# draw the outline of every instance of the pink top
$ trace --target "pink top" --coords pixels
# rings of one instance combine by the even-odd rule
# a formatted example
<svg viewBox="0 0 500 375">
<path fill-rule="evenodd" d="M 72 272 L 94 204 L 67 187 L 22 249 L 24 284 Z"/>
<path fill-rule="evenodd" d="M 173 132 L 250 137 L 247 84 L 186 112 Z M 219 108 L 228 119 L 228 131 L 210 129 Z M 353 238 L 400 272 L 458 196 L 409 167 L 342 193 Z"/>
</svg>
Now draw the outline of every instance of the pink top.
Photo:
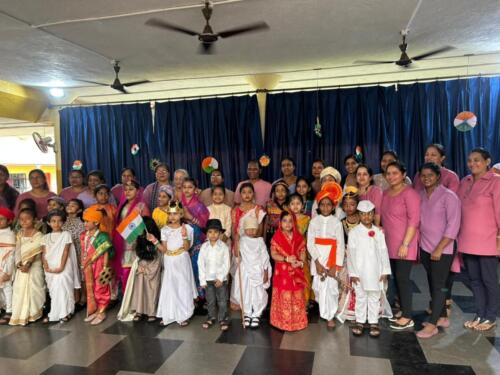
<svg viewBox="0 0 500 375">
<path fill-rule="evenodd" d="M 366 193 L 359 196 L 359 200 L 368 200 L 372 202 L 375 206 L 375 214 L 380 215 L 381 213 L 381 209 L 383 194 L 383 192 L 381 188 L 377 186 L 373 185 L 371 185 Z"/>
<path fill-rule="evenodd" d="M 418 239 L 419 235 L 418 230 L 420 218 L 420 196 L 413 188 L 407 186 L 395 196 L 390 195 L 391 189 L 384 191 L 381 209 L 381 220 L 385 233 L 387 245 L 390 259 L 400 259 L 397 254 L 399 249 L 403 242 L 407 228 L 412 227 L 417 229 L 416 233 L 409 245 L 408 250 L 408 254 L 406 260 L 417 260 L 417 255 Z"/>
<path fill-rule="evenodd" d="M 252 182 L 255 192 L 255 203 L 260 206 L 265 207 L 267 202 L 270 198 L 271 191 L 272 185 L 268 182 L 260 179 L 255 182 Z M 239 183 L 234 193 L 234 204 L 241 204 L 241 197 L 239 191 L 241 184 L 246 182 L 250 182 L 250 180 L 246 180 Z"/>
<path fill-rule="evenodd" d="M 49 191 L 45 197 L 36 197 L 32 195 L 31 191 L 29 191 L 19 195 L 16 202 L 16 206 L 15 210 L 16 216 L 19 212 L 19 204 L 25 199 L 29 198 L 34 200 L 36 204 L 37 218 L 41 219 L 46 216 L 48 212 L 47 205 L 47 200 L 51 197 L 57 195 L 54 193 Z"/>
<path fill-rule="evenodd" d="M 445 187 L 454 192 L 457 193 L 460 183 L 458 175 L 454 172 L 442 166 L 440 170 L 441 174 L 440 183 Z M 418 171 L 414 178 L 413 183 L 414 190 L 421 191 L 425 189 L 422 183 Z"/>
<path fill-rule="evenodd" d="M 498 254 L 496 238 L 500 227 L 500 175 L 496 175 L 490 170 L 478 180 L 474 182 L 473 176 L 469 175 L 462 179 L 459 189 L 457 194 L 462 203 L 461 218 L 461 226 L 458 238 L 458 251 L 462 253 L 485 256 L 497 256 Z"/>
<path fill-rule="evenodd" d="M 66 203 L 70 200 L 73 199 L 77 199 L 80 192 L 76 192 L 70 187 L 66 187 L 60 192 L 59 196 L 64 199 Z"/>
<path fill-rule="evenodd" d="M 421 202 L 420 211 L 420 248 L 431 254 L 444 236 L 451 239 L 456 239 L 460 226 L 461 204 L 457 196 L 454 192 L 439 184 L 432 193 L 429 198 L 425 190 L 420 191 Z M 443 249 L 443 254 L 453 254 L 454 240 Z"/>
</svg>

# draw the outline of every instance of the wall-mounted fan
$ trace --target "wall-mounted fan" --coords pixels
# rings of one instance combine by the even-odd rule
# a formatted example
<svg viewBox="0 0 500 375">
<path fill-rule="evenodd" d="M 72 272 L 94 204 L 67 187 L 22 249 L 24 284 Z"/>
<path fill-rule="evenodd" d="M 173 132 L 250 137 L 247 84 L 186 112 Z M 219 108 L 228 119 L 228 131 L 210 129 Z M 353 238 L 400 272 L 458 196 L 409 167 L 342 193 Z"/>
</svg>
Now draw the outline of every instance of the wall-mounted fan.
<svg viewBox="0 0 500 375">
<path fill-rule="evenodd" d="M 55 143 L 54 143 L 51 137 L 43 137 L 37 132 L 33 132 L 32 134 L 35 144 L 37 145 L 41 152 L 46 153 L 48 152 L 49 147 L 53 149 L 54 153 L 56 150 Z"/>
</svg>

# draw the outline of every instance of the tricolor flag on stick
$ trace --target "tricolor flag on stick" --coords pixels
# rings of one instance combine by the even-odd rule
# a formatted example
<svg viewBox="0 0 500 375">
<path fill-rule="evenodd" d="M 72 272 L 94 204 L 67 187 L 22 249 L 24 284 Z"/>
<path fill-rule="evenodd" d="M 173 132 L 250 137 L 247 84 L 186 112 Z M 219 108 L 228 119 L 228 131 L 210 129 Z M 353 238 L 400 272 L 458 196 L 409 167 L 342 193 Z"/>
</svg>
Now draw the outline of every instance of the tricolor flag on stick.
<svg viewBox="0 0 500 375">
<path fill-rule="evenodd" d="M 136 240 L 139 235 L 141 235 L 146 228 L 145 224 L 141 216 L 137 210 L 133 210 L 131 214 L 130 214 L 117 226 L 116 230 L 129 244 Z"/>
</svg>

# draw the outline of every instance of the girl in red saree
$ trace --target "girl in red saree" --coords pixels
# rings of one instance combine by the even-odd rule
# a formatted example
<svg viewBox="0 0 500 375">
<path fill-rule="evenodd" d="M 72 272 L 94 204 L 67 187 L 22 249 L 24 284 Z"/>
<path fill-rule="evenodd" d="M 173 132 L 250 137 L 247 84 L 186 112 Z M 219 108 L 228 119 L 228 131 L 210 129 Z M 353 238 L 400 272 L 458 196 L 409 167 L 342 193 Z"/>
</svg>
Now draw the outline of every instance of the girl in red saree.
<svg viewBox="0 0 500 375">
<path fill-rule="evenodd" d="M 279 228 L 274 235 L 271 241 L 271 255 L 275 262 L 275 269 L 273 279 L 273 284 L 270 320 L 271 325 L 282 330 L 289 331 L 295 331 L 305 329 L 308 324 L 305 301 L 304 292 L 306 285 L 303 268 L 306 257 L 306 244 L 304 238 L 298 231 L 294 223 L 293 216 L 288 212 L 284 211 L 280 217 L 280 224 Z"/>
</svg>

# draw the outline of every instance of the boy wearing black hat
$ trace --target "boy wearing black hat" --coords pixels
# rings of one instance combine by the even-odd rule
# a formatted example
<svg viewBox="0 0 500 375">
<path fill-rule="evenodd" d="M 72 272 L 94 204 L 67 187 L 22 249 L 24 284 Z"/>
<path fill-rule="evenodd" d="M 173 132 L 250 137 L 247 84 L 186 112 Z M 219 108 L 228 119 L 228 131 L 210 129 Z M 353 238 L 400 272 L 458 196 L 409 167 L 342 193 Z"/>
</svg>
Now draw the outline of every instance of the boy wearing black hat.
<svg viewBox="0 0 500 375">
<path fill-rule="evenodd" d="M 206 298 L 208 305 L 208 319 L 203 324 L 203 328 L 208 329 L 213 325 L 217 317 L 220 324 L 220 328 L 224 331 L 228 329 L 228 313 L 227 309 L 228 297 L 228 285 L 227 276 L 229 272 L 230 262 L 230 256 L 229 249 L 225 243 L 220 239 L 221 235 L 225 232 L 219 219 L 211 219 L 207 221 L 206 229 L 207 239 L 201 247 L 198 258 L 199 281 L 201 286 L 206 290 Z"/>
</svg>

